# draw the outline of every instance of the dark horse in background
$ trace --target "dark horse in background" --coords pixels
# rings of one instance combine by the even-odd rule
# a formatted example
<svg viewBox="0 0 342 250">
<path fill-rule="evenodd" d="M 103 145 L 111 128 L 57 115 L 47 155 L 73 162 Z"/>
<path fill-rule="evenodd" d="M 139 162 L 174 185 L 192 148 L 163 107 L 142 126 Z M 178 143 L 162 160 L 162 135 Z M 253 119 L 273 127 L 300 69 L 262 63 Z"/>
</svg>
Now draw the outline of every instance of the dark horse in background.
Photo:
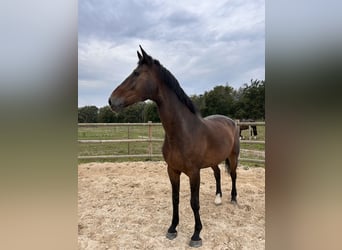
<svg viewBox="0 0 342 250">
<path fill-rule="evenodd" d="M 241 134 L 241 131 L 249 129 L 247 130 L 249 130 L 251 126 L 250 135 L 249 134 L 250 138 L 251 139 L 254 135 L 254 139 L 256 139 L 257 133 L 257 126 L 253 125 L 240 125 L 239 128 L 240 126 L 240 131 L 239 135 L 241 139 L 245 139 L 244 138 Z M 255 120 L 251 119 L 244 119 L 240 120 L 240 122 L 255 122 Z"/>
<path fill-rule="evenodd" d="M 233 120 L 225 116 L 217 115 L 202 118 L 190 98 L 186 95 L 175 77 L 163 66 L 144 51 L 140 45 L 141 53 L 137 52 L 139 60 L 137 66 L 133 71 L 112 93 L 109 99 L 109 105 L 113 111 L 117 111 L 134 103 L 148 99 L 153 100 L 157 105 L 161 121 L 165 131 L 165 138 L 162 150 L 164 158 L 167 164 L 167 169 L 172 188 L 173 213 L 171 225 L 168 230 L 166 237 L 171 240 L 177 236 L 176 228 L 179 222 L 179 202 L 180 174 L 184 173 L 189 177 L 191 192 L 191 207 L 193 211 L 195 222 L 194 232 L 189 245 L 196 248 L 202 245 L 200 234 L 202 227 L 199 211 L 200 207 L 199 199 L 200 179 L 200 169 L 209 167 L 213 169 L 216 182 L 216 196 L 215 203 L 220 205 L 222 194 L 221 190 L 220 171 L 218 164 L 224 160 L 232 181 L 231 201 L 236 204 L 236 171 L 240 149 L 239 138 L 239 129 Z"/>
</svg>

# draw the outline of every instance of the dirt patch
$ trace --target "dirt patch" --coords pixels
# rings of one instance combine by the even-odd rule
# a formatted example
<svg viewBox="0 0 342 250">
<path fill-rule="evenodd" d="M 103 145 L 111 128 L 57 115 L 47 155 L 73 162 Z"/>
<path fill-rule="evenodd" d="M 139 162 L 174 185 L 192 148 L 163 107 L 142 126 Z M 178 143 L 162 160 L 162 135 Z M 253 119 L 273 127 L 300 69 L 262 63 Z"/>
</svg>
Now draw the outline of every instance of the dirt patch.
<svg viewBox="0 0 342 250">
<path fill-rule="evenodd" d="M 190 205 L 190 191 L 188 176 L 181 174 L 180 205 L 180 220 L 177 238 L 171 241 L 164 236 L 171 222 L 172 211 L 171 188 L 164 162 L 128 162 L 126 163 L 90 163 L 78 165 L 78 213 L 79 249 L 190 249 L 188 243 L 193 232 L 194 222 L 193 214 Z M 265 249 L 265 170 L 261 168 L 250 168 L 238 167 L 237 178 L 238 205 L 234 205 L 229 202 L 231 184 L 230 177 L 224 172 L 224 167 L 220 165 L 222 180 L 222 205 L 216 206 L 214 202 L 215 196 L 215 180 L 211 168 L 201 170 L 200 211 L 203 228 L 201 234 L 203 245 L 200 249 Z"/>
</svg>

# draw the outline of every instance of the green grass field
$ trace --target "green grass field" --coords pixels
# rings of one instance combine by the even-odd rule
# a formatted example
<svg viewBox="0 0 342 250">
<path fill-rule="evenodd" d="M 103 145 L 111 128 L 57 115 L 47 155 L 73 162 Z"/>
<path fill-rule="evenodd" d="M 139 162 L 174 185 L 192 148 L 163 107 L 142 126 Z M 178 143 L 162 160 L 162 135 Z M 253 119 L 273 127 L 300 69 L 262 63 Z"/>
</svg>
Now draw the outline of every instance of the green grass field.
<svg viewBox="0 0 342 250">
<path fill-rule="evenodd" d="M 149 135 L 148 126 L 113 126 L 83 127 L 78 127 L 78 140 L 93 140 L 126 139 L 147 139 Z M 124 142 L 122 143 L 79 143 L 79 156 L 110 155 L 145 154 L 149 154 L 149 142 Z M 106 159 L 78 159 L 79 163 L 82 163 L 96 161 L 101 162 L 108 161 L 112 162 L 125 161 L 134 161 L 157 160 L 163 160 L 159 157 L 150 159 L 149 157 L 143 157 L 141 158 L 128 158 Z M 162 126 L 152 126 L 152 139 L 164 139 L 164 131 Z M 265 144 L 251 144 L 241 143 L 241 149 L 264 151 L 265 149 Z M 161 154 L 162 142 L 152 142 L 152 150 L 153 154 Z M 265 126 L 258 126 L 258 135 L 257 140 L 265 141 Z M 241 158 L 248 158 L 263 159 L 263 157 L 242 151 L 240 155 Z M 262 166 L 265 164 L 249 163 L 243 163 L 243 165 L 252 166 Z M 246 138 L 248 138 L 248 130 L 243 130 L 242 135 Z"/>
</svg>

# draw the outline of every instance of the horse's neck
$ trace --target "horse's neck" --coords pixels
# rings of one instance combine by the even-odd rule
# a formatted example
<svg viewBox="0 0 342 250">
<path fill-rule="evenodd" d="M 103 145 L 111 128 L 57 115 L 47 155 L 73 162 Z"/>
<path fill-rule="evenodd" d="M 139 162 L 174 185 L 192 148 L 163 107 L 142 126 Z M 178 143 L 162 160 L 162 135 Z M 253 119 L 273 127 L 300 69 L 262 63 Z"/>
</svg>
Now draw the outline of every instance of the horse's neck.
<svg viewBox="0 0 342 250">
<path fill-rule="evenodd" d="M 195 114 L 193 114 L 185 104 L 181 103 L 178 98 L 174 93 L 169 93 L 166 97 L 165 94 L 161 100 L 157 101 L 158 109 L 161 121 L 163 125 L 166 134 L 169 138 L 174 137 L 183 137 L 181 136 L 192 134 L 194 127 L 200 124 L 200 118 Z"/>
</svg>

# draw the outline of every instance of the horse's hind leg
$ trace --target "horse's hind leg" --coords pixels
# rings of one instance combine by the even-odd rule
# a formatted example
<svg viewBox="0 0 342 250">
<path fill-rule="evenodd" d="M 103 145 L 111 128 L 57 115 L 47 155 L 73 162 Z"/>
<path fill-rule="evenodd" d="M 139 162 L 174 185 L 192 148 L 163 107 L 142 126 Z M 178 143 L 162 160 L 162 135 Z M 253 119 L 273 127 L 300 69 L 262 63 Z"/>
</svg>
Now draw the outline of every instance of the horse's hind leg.
<svg viewBox="0 0 342 250">
<path fill-rule="evenodd" d="M 256 126 L 252 126 L 253 131 L 254 139 L 257 139 L 257 127 Z"/>
<path fill-rule="evenodd" d="M 236 172 L 238 160 L 237 162 L 237 156 L 231 156 L 230 158 L 225 160 L 227 170 L 231 177 L 232 183 L 231 197 L 231 201 L 232 203 L 236 203 L 237 201 L 236 196 L 237 198 L 236 183 L 236 179 L 237 175 Z"/>
<path fill-rule="evenodd" d="M 214 166 L 211 168 L 213 169 L 216 182 L 216 194 L 215 201 L 214 201 L 216 205 L 220 205 L 222 203 L 222 199 L 221 182 L 221 177 L 220 170 L 218 166 L 218 165 Z"/>
</svg>

